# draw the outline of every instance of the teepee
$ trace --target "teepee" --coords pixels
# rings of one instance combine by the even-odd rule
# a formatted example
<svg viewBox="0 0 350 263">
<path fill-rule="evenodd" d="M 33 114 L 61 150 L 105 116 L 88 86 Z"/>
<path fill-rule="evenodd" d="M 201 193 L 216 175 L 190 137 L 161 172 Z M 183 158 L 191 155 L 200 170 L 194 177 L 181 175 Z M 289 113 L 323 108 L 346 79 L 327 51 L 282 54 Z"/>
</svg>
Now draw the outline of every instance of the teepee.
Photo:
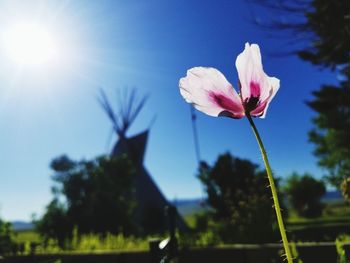
<svg viewBox="0 0 350 263">
<path fill-rule="evenodd" d="M 167 221 L 164 215 L 164 209 L 169 203 L 161 192 L 144 166 L 143 162 L 148 138 L 149 128 L 140 133 L 130 137 L 126 135 L 129 128 L 141 111 L 147 100 L 147 96 L 140 98 L 137 97 L 136 89 L 130 89 L 118 94 L 117 110 L 113 109 L 105 93 L 101 90 L 101 95 L 99 101 L 103 109 L 112 123 L 113 129 L 118 137 L 118 140 L 114 146 L 110 154 L 112 156 L 117 156 L 121 154 L 127 154 L 135 165 L 137 172 L 135 183 L 135 194 L 137 205 L 135 216 L 136 221 L 142 228 L 144 233 L 164 232 L 167 228 Z M 177 224 L 180 229 L 186 229 L 186 225 L 180 216 Z"/>
</svg>

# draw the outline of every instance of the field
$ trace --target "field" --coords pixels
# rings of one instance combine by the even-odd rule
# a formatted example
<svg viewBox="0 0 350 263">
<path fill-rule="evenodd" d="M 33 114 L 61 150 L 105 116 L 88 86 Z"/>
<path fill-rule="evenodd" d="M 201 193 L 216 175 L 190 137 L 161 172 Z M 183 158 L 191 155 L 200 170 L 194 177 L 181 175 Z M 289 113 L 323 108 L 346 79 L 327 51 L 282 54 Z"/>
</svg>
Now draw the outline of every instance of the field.
<svg viewBox="0 0 350 263">
<path fill-rule="evenodd" d="M 326 205 L 322 217 L 312 219 L 299 217 L 294 211 L 290 211 L 287 223 L 287 228 L 289 231 L 289 235 L 294 242 L 334 242 L 337 237 L 341 234 L 350 234 L 350 206 L 342 202 L 334 202 Z M 79 238 L 75 237 L 71 243 L 68 253 L 95 252 L 93 253 L 115 251 L 144 251 L 148 250 L 148 241 L 151 237 L 143 239 L 131 237 L 126 238 L 120 235 L 108 235 L 104 237 L 96 235 L 85 235 Z M 15 231 L 13 238 L 17 244 L 25 244 L 25 249 L 26 253 L 30 253 L 30 243 L 42 244 L 42 240 L 38 233 L 33 230 Z M 50 240 L 45 248 L 39 245 L 35 248 L 37 253 L 63 253 L 54 240 Z M 189 213 L 183 217 L 192 229 L 195 225 L 195 214 Z M 198 213 L 203 213 L 203 210 L 194 210 Z"/>
<path fill-rule="evenodd" d="M 334 241 L 340 234 L 350 234 L 350 205 L 342 201 L 326 202 L 322 216 L 317 218 L 305 218 L 298 216 L 294 210 L 289 211 L 289 216 L 286 223 L 289 234 L 293 241 L 310 242 Z M 187 223 L 191 228 L 195 226 L 196 217 L 195 214 L 187 213 L 184 218 Z M 203 210 L 197 210 L 197 214 L 203 213 Z"/>
<path fill-rule="evenodd" d="M 133 237 L 125 237 L 121 235 L 114 235 L 108 234 L 104 236 L 97 235 L 95 234 L 83 235 L 78 238 L 76 234 L 73 233 L 73 240 L 68 245 L 68 249 L 63 251 L 58 245 L 55 240 L 48 240 L 45 245 L 38 233 L 33 230 L 27 230 L 25 231 L 19 231 L 14 233 L 14 241 L 18 244 L 24 245 L 24 254 L 28 254 L 32 252 L 31 244 L 35 244 L 35 253 L 38 254 L 73 253 L 100 253 L 116 251 L 147 251 L 149 246 L 148 243 L 148 239 L 144 239 Z"/>
<path fill-rule="evenodd" d="M 13 238 L 16 242 L 23 245 L 24 250 L 17 252 L 17 256 L 8 257 L 9 262 L 16 262 L 24 259 L 22 255 L 31 255 L 34 251 L 37 256 L 33 257 L 39 262 L 116 262 L 146 262 L 149 258 L 149 237 L 141 238 L 130 237 L 126 238 L 121 235 L 109 235 L 105 236 L 93 235 L 85 235 L 78 238 L 76 233 L 66 250 L 60 249 L 55 241 L 51 239 L 44 247 L 41 237 L 34 230 L 16 231 Z M 303 259 L 303 263 L 314 262 L 315 258 L 319 258 L 318 262 L 338 262 L 340 256 L 347 257 L 345 246 L 350 240 L 349 235 L 335 242 L 340 234 L 350 234 L 350 208 L 346 203 L 339 202 L 327 204 L 321 217 L 310 219 L 300 217 L 294 212 L 290 210 L 287 226 L 294 247 L 299 259 Z M 196 241 L 197 249 L 190 245 L 191 249 L 180 249 L 180 255 L 182 262 L 210 262 L 220 261 L 225 263 L 234 258 L 240 262 L 272 262 L 278 262 L 281 250 L 281 244 L 246 245 L 238 244 L 216 244 L 212 246 L 207 242 L 210 238 L 203 236 L 203 242 Z M 194 209 L 195 213 L 187 213 L 184 217 L 190 228 L 195 226 L 195 214 L 202 214 L 203 210 Z M 35 252 L 31 244 L 37 243 L 34 247 Z"/>
<path fill-rule="evenodd" d="M 22 230 L 24 231 L 19 231 L 15 232 L 15 233 L 13 237 L 14 241 L 18 243 L 34 242 L 39 243 L 41 240 L 40 235 L 36 232 L 33 230 Z"/>
<path fill-rule="evenodd" d="M 295 211 L 291 211 L 289 217 L 287 221 L 287 227 L 291 234 L 292 238 L 296 241 L 319 241 L 317 242 L 326 241 L 333 241 L 341 234 L 350 234 L 350 205 L 344 202 L 339 201 L 335 202 L 326 204 L 326 206 L 321 217 L 312 219 L 308 218 L 302 218 L 296 215 Z"/>
</svg>

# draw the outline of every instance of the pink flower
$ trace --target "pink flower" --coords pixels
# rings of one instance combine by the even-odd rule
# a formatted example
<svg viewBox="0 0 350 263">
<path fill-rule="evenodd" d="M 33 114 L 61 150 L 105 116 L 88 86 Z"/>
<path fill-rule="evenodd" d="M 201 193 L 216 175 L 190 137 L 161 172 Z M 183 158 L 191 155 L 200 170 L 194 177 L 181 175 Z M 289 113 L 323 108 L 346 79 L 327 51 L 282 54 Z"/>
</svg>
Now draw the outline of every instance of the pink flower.
<svg viewBox="0 0 350 263">
<path fill-rule="evenodd" d="M 187 76 L 180 79 L 179 85 L 181 94 L 186 101 L 193 104 L 196 109 L 211 116 L 224 116 L 238 119 L 243 117 L 247 114 L 256 117 L 264 118 L 270 102 L 275 95 L 279 88 L 280 80 L 274 77 L 269 77 L 263 70 L 259 46 L 255 44 L 250 45 L 246 42 L 244 51 L 236 58 L 236 66 L 238 73 L 240 93 L 238 94 L 222 73 L 215 68 L 201 67 L 194 67 L 187 71 Z"/>
</svg>

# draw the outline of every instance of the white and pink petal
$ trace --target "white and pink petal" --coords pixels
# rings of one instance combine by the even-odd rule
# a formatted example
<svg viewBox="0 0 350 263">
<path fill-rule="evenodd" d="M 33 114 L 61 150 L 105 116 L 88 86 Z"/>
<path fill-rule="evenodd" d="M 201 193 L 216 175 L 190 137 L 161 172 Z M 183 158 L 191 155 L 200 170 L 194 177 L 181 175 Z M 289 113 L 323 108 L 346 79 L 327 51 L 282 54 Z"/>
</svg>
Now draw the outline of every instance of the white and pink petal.
<svg viewBox="0 0 350 263">
<path fill-rule="evenodd" d="M 262 116 L 261 114 L 260 118 L 265 118 L 267 111 L 268 108 L 271 101 L 272 100 L 279 89 L 280 85 L 280 80 L 274 77 L 269 77 L 270 86 L 271 88 L 270 93 L 271 95 L 265 100 L 267 100 L 267 104 L 264 110 Z"/>
<path fill-rule="evenodd" d="M 195 67 L 187 71 L 187 76 L 180 79 L 179 85 L 181 94 L 186 101 L 186 102 L 191 103 L 199 110 L 211 116 L 225 116 L 235 118 L 242 118 L 244 115 L 244 109 L 239 96 L 232 86 L 221 72 L 214 68 L 200 67 Z"/>
<path fill-rule="evenodd" d="M 244 51 L 237 56 L 236 62 L 236 66 L 240 83 L 241 95 L 244 102 L 251 97 L 260 97 L 263 91 L 264 82 L 265 78 L 265 74 L 263 70 L 260 51 L 259 46 L 255 44 L 250 45 L 250 44 L 246 42 Z"/>
<path fill-rule="evenodd" d="M 280 84 L 280 80 L 274 77 L 268 77 L 268 79 L 270 87 L 269 92 L 269 96 L 264 100 L 259 102 L 256 108 L 250 112 L 250 115 L 256 117 L 265 118 L 269 104 L 277 92 L 279 88 Z"/>
<path fill-rule="evenodd" d="M 270 102 L 275 95 L 279 88 L 279 80 L 276 78 L 267 76 L 263 69 L 259 45 L 255 44 L 250 45 L 246 42 L 244 51 L 240 54 L 238 56 L 236 60 L 236 65 L 238 73 L 243 104 L 246 110 L 249 111 L 252 116 L 264 118 L 266 114 L 266 111 Z"/>
</svg>

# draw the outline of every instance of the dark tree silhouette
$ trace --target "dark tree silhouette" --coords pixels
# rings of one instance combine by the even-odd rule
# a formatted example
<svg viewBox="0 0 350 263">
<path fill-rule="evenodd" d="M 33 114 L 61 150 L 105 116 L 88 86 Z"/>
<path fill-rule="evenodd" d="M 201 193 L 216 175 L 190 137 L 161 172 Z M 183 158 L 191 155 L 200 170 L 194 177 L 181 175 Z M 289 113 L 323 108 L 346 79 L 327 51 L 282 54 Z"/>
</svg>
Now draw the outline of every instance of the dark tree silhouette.
<svg viewBox="0 0 350 263">
<path fill-rule="evenodd" d="M 308 105 L 319 114 L 313 118 L 314 127 L 309 133 L 309 139 L 316 145 L 314 152 L 319 159 L 319 165 L 328 169 L 328 174 L 326 177 L 331 184 L 338 188 L 343 180 L 350 176 L 350 90 L 350 86 L 344 83 L 340 88 L 333 86 L 323 86 L 320 90 L 313 93 L 314 97 L 313 101 L 308 102 Z"/>
<path fill-rule="evenodd" d="M 34 222 L 39 233 L 43 235 L 46 241 L 50 238 L 57 239 L 59 247 L 64 247 L 65 241 L 71 237 L 73 226 L 69 219 L 67 215 L 67 208 L 55 198 L 49 203 L 49 204 L 46 208 L 45 214 L 43 216 L 40 220 Z"/>
<path fill-rule="evenodd" d="M 198 177 L 204 186 L 207 196 L 207 202 L 209 206 L 213 208 L 211 216 L 216 225 L 215 228 L 223 242 L 267 242 L 276 241 L 274 229 L 276 223 L 274 211 L 272 207 L 271 194 L 268 188 L 268 181 L 266 177 L 266 173 L 260 170 L 257 165 L 247 160 L 236 158 L 227 153 L 219 156 L 213 168 L 204 162 L 201 163 L 200 170 Z"/>
<path fill-rule="evenodd" d="M 308 0 L 304 1 L 296 0 L 247 0 L 247 2 L 256 4 L 260 7 L 265 7 L 270 11 L 268 16 L 261 17 L 257 15 L 254 16 L 254 21 L 262 28 L 266 29 L 275 36 L 283 37 L 279 39 L 287 42 L 285 49 L 291 48 L 288 53 L 293 53 L 297 54 L 303 59 L 312 62 L 313 64 L 334 69 L 340 65 L 349 64 L 350 56 L 349 52 L 350 46 L 350 3 L 346 0 L 331 1 L 327 0 Z"/>
<path fill-rule="evenodd" d="M 136 231 L 133 219 L 133 212 L 136 206 L 134 194 L 133 183 L 135 172 L 134 167 L 129 159 L 125 155 L 113 158 L 100 157 L 90 161 L 83 161 L 77 162 L 70 160 L 67 156 L 62 156 L 53 160 L 51 166 L 54 171 L 53 179 L 57 184 L 53 187 L 54 199 L 48 206 L 45 215 L 37 223 L 38 229 L 44 236 L 57 238 L 63 244 L 64 240 L 70 236 L 74 227 L 77 227 L 79 234 L 86 233 L 121 233 L 125 235 L 130 235 Z M 66 200 L 65 204 L 61 204 L 58 200 Z"/>
<path fill-rule="evenodd" d="M 300 175 L 294 172 L 287 180 L 285 188 L 285 192 L 286 192 L 291 205 L 297 212 L 300 216 L 309 217 L 316 217 L 321 216 L 322 212 L 323 206 L 320 201 L 322 196 L 326 193 L 326 189 L 323 181 L 317 180 L 308 174 Z"/>
<path fill-rule="evenodd" d="M 4 221 L 0 219 L 0 255 L 5 255 L 3 254 L 11 253 L 14 243 L 12 239 L 13 232 L 11 223 L 7 222 Z"/>
<path fill-rule="evenodd" d="M 315 145 L 315 154 L 319 160 L 319 165 L 327 169 L 329 173 L 326 177 L 331 184 L 339 188 L 342 181 L 350 175 L 350 83 L 350 1 L 346 0 L 331 1 L 327 0 L 313 0 L 305 1 L 295 0 L 283 1 L 262 0 L 264 1 L 253 1 L 261 6 L 269 8 L 275 11 L 273 20 L 269 19 L 260 22 L 261 25 L 273 30 L 276 34 L 282 34 L 285 40 L 292 41 L 297 47 L 292 51 L 300 56 L 299 57 L 323 68 L 328 68 L 335 71 L 341 79 L 339 85 L 324 85 L 317 91 L 313 92 L 314 98 L 306 103 L 318 114 L 312 119 L 313 127 L 309 134 L 310 141 Z"/>
</svg>

